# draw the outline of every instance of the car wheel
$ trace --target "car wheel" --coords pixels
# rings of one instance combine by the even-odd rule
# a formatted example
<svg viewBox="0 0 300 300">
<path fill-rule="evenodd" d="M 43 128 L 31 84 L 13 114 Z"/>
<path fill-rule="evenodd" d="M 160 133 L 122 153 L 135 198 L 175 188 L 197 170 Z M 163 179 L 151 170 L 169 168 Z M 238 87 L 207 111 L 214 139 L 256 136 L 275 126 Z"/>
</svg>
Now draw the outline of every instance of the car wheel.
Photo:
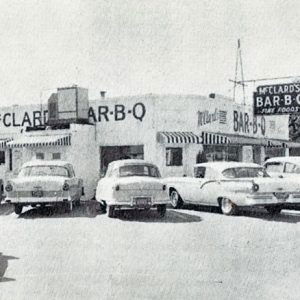
<svg viewBox="0 0 300 300">
<path fill-rule="evenodd" d="M 166 205 L 164 204 L 160 205 L 157 206 L 157 211 L 159 215 L 159 216 L 164 217 L 166 212 Z"/>
<path fill-rule="evenodd" d="M 15 213 L 19 215 L 22 213 L 23 206 L 21 205 L 15 205 L 14 208 Z"/>
<path fill-rule="evenodd" d="M 115 207 L 113 206 L 109 206 L 108 209 L 108 217 L 110 218 L 114 218 L 115 216 Z"/>
<path fill-rule="evenodd" d="M 237 207 L 230 199 L 226 198 L 222 198 L 219 203 L 220 203 L 220 207 L 221 211 L 224 215 L 232 215 L 236 214 L 237 210 Z"/>
<path fill-rule="evenodd" d="M 280 213 L 282 209 L 282 207 L 280 206 L 267 206 L 269 207 L 265 207 L 265 208 L 268 212 L 270 215 L 274 216 L 280 214 Z"/>
<path fill-rule="evenodd" d="M 181 208 L 183 205 L 183 201 L 178 192 L 174 189 L 170 191 L 170 200 L 173 207 L 174 208 Z"/>
</svg>

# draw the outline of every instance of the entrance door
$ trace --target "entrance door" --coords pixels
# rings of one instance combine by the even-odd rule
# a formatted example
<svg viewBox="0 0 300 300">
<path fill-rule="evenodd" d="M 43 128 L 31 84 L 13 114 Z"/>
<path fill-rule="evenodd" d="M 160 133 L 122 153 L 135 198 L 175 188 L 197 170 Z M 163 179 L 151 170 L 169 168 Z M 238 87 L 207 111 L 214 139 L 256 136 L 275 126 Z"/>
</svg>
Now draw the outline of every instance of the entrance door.
<svg viewBox="0 0 300 300">
<path fill-rule="evenodd" d="M 101 176 L 104 176 L 106 172 L 108 164 L 113 161 L 123 159 L 144 159 L 144 146 L 142 145 L 126 145 L 122 146 L 106 146 L 100 147 L 100 161 L 101 165 L 100 168 L 100 172 Z"/>
</svg>

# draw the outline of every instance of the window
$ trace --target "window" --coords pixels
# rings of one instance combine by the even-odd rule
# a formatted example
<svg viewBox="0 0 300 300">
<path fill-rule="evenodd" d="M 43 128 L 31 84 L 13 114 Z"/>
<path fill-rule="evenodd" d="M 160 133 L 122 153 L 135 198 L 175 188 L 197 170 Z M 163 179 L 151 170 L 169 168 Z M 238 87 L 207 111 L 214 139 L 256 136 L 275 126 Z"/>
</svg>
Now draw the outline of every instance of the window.
<svg viewBox="0 0 300 300">
<path fill-rule="evenodd" d="M 156 177 L 160 177 L 160 175 L 158 170 L 156 167 L 147 165 L 128 165 L 120 168 L 120 177 L 135 176 L 143 176 Z"/>
<path fill-rule="evenodd" d="M 0 151 L 0 164 L 5 164 L 5 151 Z"/>
<path fill-rule="evenodd" d="M 194 177 L 197 178 L 205 178 L 205 174 L 206 168 L 204 167 L 195 167 L 194 172 Z"/>
<path fill-rule="evenodd" d="M 55 160 L 60 160 L 61 158 L 61 153 L 52 153 L 52 159 Z"/>
<path fill-rule="evenodd" d="M 39 159 L 44 160 L 44 155 L 45 157 L 44 153 L 36 153 L 36 159 Z"/>
<path fill-rule="evenodd" d="M 9 171 L 12 171 L 13 165 L 12 153 L 12 149 L 9 149 Z"/>
<path fill-rule="evenodd" d="M 182 148 L 166 148 L 166 166 L 182 166 Z"/>
<path fill-rule="evenodd" d="M 65 167 L 57 166 L 27 166 L 29 167 L 22 168 L 19 174 L 19 177 L 38 176 L 57 176 L 70 177 L 70 174 L 69 170 Z"/>
<path fill-rule="evenodd" d="M 248 178 L 265 177 L 269 177 L 269 176 L 264 169 L 264 168 L 244 167 L 239 167 L 237 168 L 233 168 L 225 169 L 222 173 L 223 176 L 227 178 Z"/>
<path fill-rule="evenodd" d="M 270 162 L 266 164 L 265 167 L 268 173 L 269 172 L 282 173 L 283 171 L 283 167 L 284 167 L 283 163 L 277 162 Z"/>
<path fill-rule="evenodd" d="M 288 173 L 294 173 L 299 174 L 300 172 L 300 167 L 295 164 L 291 163 L 286 163 L 285 166 L 285 172 Z"/>
</svg>

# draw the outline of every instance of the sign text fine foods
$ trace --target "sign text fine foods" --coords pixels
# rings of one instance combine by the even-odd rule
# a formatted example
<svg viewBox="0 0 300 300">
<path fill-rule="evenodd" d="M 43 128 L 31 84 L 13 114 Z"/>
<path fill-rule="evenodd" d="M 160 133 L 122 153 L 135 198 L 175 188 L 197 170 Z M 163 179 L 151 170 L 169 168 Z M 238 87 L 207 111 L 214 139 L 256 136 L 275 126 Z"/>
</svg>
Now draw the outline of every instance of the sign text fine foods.
<svg viewBox="0 0 300 300">
<path fill-rule="evenodd" d="M 300 83 L 287 83 L 289 84 L 266 85 L 262 86 L 258 86 L 256 92 L 254 92 L 254 114 L 259 115 L 272 115 L 300 113 Z"/>
</svg>

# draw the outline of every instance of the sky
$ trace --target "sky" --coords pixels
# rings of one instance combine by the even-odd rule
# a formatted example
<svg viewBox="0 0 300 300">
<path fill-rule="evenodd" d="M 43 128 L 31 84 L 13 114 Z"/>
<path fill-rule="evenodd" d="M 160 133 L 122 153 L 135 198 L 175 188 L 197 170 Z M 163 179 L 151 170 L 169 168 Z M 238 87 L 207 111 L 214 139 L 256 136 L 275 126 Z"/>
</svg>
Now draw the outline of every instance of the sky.
<svg viewBox="0 0 300 300">
<path fill-rule="evenodd" d="M 300 50 L 299 43 L 300 22 L 298 14 L 300 7 L 300 1 L 276 1 L 264 0 L 240 1 L 236 0 L 226 1 L 207 0 L 181 1 L 154 0 L 150 1 L 138 0 L 100 0 L 96 1 L 84 0 L 62 0 L 32 1 L 0 0 L 0 105 L 41 103 L 58 87 L 65 87 L 75 84 L 89 89 L 89 99 L 99 98 L 100 89 L 107 91 L 107 96 L 124 96 L 150 93 L 161 94 L 194 94 L 207 95 L 211 92 L 231 97 L 233 93 L 233 83 L 228 79 L 234 79 L 237 44 L 237 39 L 241 40 L 244 79 L 252 79 L 288 76 L 300 76 L 299 63 Z M 246 88 L 249 95 L 254 91 L 255 84 L 249 83 Z M 280 83 L 289 82 L 282 79 Z"/>
</svg>

